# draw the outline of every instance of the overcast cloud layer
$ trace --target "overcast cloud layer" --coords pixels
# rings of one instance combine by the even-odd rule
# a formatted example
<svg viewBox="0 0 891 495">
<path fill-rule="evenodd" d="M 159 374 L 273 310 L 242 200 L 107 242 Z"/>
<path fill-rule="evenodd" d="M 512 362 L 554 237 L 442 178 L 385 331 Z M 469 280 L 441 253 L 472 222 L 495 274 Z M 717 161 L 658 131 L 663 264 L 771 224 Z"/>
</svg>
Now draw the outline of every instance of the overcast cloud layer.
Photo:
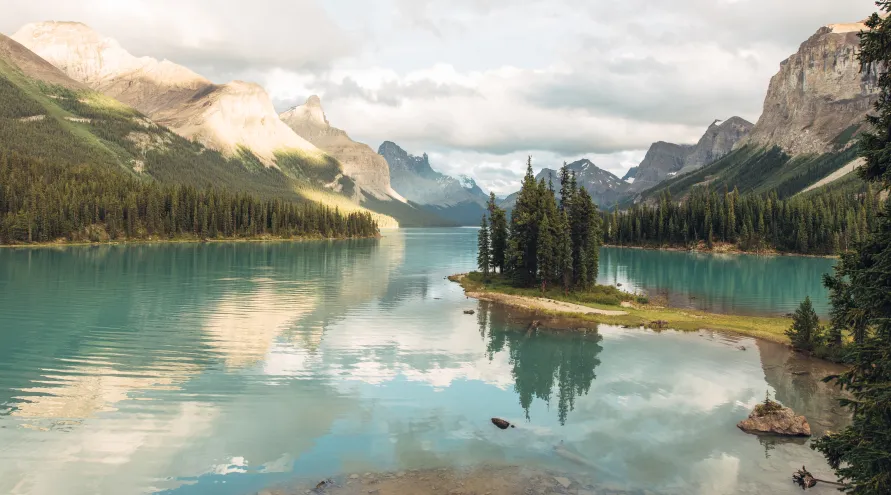
<svg viewBox="0 0 891 495">
<path fill-rule="evenodd" d="M 117 40 L 133 54 L 165 58 L 187 66 L 217 82 L 243 78 L 264 84 L 282 110 L 314 93 L 321 95 L 330 122 L 374 147 L 389 139 L 414 154 L 429 153 L 434 167 L 451 174 L 468 173 L 484 187 L 505 195 L 517 188 L 527 154 L 533 155 L 537 169 L 585 157 L 618 175 L 639 162 L 653 140 L 694 143 L 711 121 L 737 115 L 756 122 L 770 78 L 797 46 L 825 24 L 858 21 L 875 10 L 870 0 L 419 0 L 5 0 L 0 31 L 10 35 L 25 23 L 44 20 L 78 20 Z"/>
</svg>

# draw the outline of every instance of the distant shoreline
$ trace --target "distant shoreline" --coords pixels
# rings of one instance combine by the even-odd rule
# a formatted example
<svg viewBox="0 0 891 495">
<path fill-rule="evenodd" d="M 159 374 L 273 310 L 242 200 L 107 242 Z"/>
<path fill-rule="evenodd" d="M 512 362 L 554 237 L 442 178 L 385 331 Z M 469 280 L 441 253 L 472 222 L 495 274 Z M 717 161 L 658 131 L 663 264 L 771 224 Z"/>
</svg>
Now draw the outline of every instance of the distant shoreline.
<svg viewBox="0 0 891 495">
<path fill-rule="evenodd" d="M 670 246 L 659 247 L 651 246 L 623 245 L 605 244 L 601 247 L 615 248 L 634 249 L 653 251 L 661 251 L 684 252 L 707 254 L 749 255 L 754 256 L 777 257 L 785 256 L 790 257 L 820 258 L 831 259 L 838 259 L 839 255 L 823 255 L 807 254 L 784 252 L 774 250 L 752 251 L 744 251 L 728 245 L 723 245 L 718 249 L 686 248 Z"/>
<path fill-rule="evenodd" d="M 160 238 L 156 239 L 140 239 L 91 242 L 80 242 L 56 241 L 36 243 L 14 244 L 0 244 L 0 249 L 21 249 L 67 247 L 114 246 L 169 244 L 194 244 L 227 243 L 262 243 L 285 242 L 328 241 L 379 239 L 383 236 L 379 234 L 374 236 L 336 237 L 309 236 L 289 237 L 226 238 L 200 239 L 185 238 L 167 239 Z"/>
</svg>

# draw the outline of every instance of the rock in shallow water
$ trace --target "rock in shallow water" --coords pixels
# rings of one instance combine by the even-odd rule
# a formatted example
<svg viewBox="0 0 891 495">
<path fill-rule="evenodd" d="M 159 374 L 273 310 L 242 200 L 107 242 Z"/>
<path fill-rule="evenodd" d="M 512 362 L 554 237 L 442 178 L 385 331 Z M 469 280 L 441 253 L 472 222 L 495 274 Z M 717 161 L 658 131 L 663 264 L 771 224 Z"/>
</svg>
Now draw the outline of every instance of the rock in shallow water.
<svg viewBox="0 0 891 495">
<path fill-rule="evenodd" d="M 765 412 L 757 406 L 755 410 L 750 414 L 748 418 L 738 423 L 738 427 L 742 430 L 748 433 L 762 433 L 789 436 L 811 436 L 811 430 L 807 419 L 803 416 L 798 416 L 789 408 L 782 407 L 777 410 Z"/>
</svg>

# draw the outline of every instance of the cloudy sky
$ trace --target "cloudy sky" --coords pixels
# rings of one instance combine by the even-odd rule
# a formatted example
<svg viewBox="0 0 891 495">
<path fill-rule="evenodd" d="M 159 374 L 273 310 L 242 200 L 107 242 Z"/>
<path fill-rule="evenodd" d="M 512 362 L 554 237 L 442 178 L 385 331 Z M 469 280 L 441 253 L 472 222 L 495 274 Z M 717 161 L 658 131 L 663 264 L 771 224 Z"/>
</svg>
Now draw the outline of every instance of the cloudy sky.
<svg viewBox="0 0 891 495">
<path fill-rule="evenodd" d="M 754 122 L 759 116 L 767 85 L 780 63 L 823 24 L 861 20 L 874 10 L 873 0 L 445 0 L 41 0 L 4 0 L 0 31 L 10 35 L 27 22 L 46 20 L 80 21 L 117 40 L 133 54 L 165 58 L 187 66 L 217 82 L 239 79 L 263 83 L 281 109 L 319 93 L 331 123 L 375 148 L 384 140 L 392 140 L 413 154 L 428 152 L 435 168 L 451 174 L 465 173 L 476 178 L 484 188 L 504 194 L 516 189 L 526 156 L 532 154 L 537 169 L 584 157 L 619 175 L 641 160 L 650 143 L 659 140 L 693 144 L 712 121 L 738 115 Z"/>
</svg>

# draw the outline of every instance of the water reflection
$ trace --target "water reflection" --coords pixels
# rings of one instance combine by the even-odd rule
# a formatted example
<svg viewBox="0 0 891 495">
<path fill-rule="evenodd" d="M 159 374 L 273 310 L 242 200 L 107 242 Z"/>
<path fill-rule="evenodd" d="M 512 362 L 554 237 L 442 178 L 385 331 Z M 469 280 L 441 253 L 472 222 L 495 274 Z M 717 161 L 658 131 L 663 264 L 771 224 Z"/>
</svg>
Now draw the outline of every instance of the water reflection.
<svg viewBox="0 0 891 495">
<path fill-rule="evenodd" d="M 540 399 L 549 404 L 556 389 L 558 419 L 561 425 L 566 423 L 567 414 L 574 409 L 576 397 L 587 394 L 596 376 L 595 371 L 600 362 L 597 356 L 602 350 L 600 343 L 602 338 L 596 331 L 574 330 L 555 332 L 550 332 L 545 329 L 537 331 L 530 327 L 525 333 L 521 331 L 522 323 L 511 322 L 508 312 L 487 302 L 481 302 L 479 318 L 480 332 L 487 340 L 486 351 L 491 361 L 497 353 L 507 349 L 511 366 L 511 374 L 515 382 L 514 387 L 527 420 L 531 420 L 529 412 L 533 399 Z"/>
<path fill-rule="evenodd" d="M 816 452 L 797 444 L 770 445 L 769 459 L 758 439 L 740 433 L 734 426 L 770 387 L 778 397 L 822 421 L 831 392 L 817 383 L 821 374 L 781 348 L 762 347 L 746 340 L 747 353 L 721 335 L 661 334 L 603 326 L 596 332 L 528 332 L 528 316 L 469 299 L 443 277 L 475 266 L 476 232 L 462 229 L 388 232 L 381 240 L 346 242 L 179 245 L 0 251 L 0 487 L 0 494 L 164 493 L 244 495 L 298 477 L 311 479 L 354 472 L 468 465 L 491 461 L 539 466 L 595 475 L 600 481 L 668 493 L 790 493 L 785 465 L 803 460 L 816 466 Z M 515 430 L 499 431 L 488 420 L 494 415 L 518 424 Z"/>
<path fill-rule="evenodd" d="M 607 284 L 622 284 L 622 288 L 634 292 L 645 292 L 654 297 L 665 297 L 672 306 L 687 307 L 714 312 L 741 314 L 783 314 L 794 311 L 805 296 L 810 296 L 817 312 L 826 316 L 828 309 L 828 295 L 822 284 L 822 274 L 831 272 L 835 263 L 834 259 L 778 256 L 735 255 L 614 248 L 602 248 L 600 255 L 600 274 L 597 281 Z"/>
</svg>

